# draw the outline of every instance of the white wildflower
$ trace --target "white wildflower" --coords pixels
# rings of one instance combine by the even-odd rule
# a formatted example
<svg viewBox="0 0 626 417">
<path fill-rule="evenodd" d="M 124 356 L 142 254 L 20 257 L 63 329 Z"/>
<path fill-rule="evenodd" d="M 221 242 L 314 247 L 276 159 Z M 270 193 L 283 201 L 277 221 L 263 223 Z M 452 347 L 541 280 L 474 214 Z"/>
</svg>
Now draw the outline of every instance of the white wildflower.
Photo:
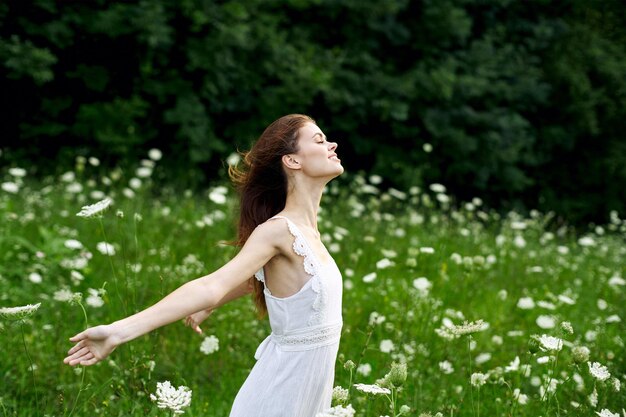
<svg viewBox="0 0 626 417">
<path fill-rule="evenodd" d="M 366 377 L 371 373 L 372 369 L 371 365 L 368 363 L 363 363 L 365 364 L 360 364 L 357 368 L 357 373 L 362 375 Z"/>
<path fill-rule="evenodd" d="M 425 294 L 427 294 L 431 288 L 432 287 L 432 283 L 425 277 L 420 277 L 413 280 L 413 287 L 417 289 L 420 293 Z"/>
<path fill-rule="evenodd" d="M 389 389 L 378 386 L 380 385 L 372 384 L 371 385 L 365 384 L 360 383 L 358 384 L 354 384 L 355 388 L 360 391 L 362 392 L 376 395 L 381 394 L 391 394 L 391 391 Z"/>
<path fill-rule="evenodd" d="M 517 307 L 521 309 L 532 309 L 535 307 L 535 303 L 531 297 L 523 297 L 518 300 Z"/>
<path fill-rule="evenodd" d="M 53 298 L 54 300 L 62 302 L 68 302 L 73 299 L 74 293 L 67 288 L 63 288 L 63 289 L 55 291 Z"/>
<path fill-rule="evenodd" d="M 526 222 L 522 221 L 512 221 L 510 225 L 512 230 L 523 230 L 527 228 L 527 226 Z"/>
<path fill-rule="evenodd" d="M 81 249 L 83 248 L 83 244 L 79 241 L 74 239 L 69 239 L 64 242 L 64 246 L 69 249 Z"/>
<path fill-rule="evenodd" d="M 537 358 L 537 363 L 541 364 L 545 364 L 549 362 L 550 360 L 550 356 L 542 356 Z"/>
<path fill-rule="evenodd" d="M 162 154 L 161 150 L 154 148 L 153 148 L 148 151 L 148 157 L 153 161 L 157 161 L 161 160 L 162 156 Z"/>
<path fill-rule="evenodd" d="M 73 270 L 70 273 L 70 277 L 72 281 L 74 284 L 78 284 L 80 281 L 84 280 L 84 277 L 80 272 Z"/>
<path fill-rule="evenodd" d="M 429 185 L 429 187 L 431 191 L 438 193 L 445 193 L 446 191 L 446 187 L 443 185 L 438 183 L 434 183 Z"/>
<path fill-rule="evenodd" d="M 240 155 L 237 153 L 232 153 L 227 157 L 226 161 L 228 165 L 232 166 L 236 166 L 239 162 L 241 159 Z"/>
<path fill-rule="evenodd" d="M 561 294 L 557 296 L 557 297 L 560 302 L 564 304 L 573 305 L 576 303 L 575 300 L 568 296 L 564 294 Z"/>
<path fill-rule="evenodd" d="M 541 315 L 536 318 L 536 323 L 540 328 L 545 329 L 551 329 L 555 327 L 556 325 L 556 321 L 554 317 L 553 316 L 545 315 Z"/>
<path fill-rule="evenodd" d="M 434 254 L 435 252 L 434 248 L 430 247 L 420 247 L 419 249 L 420 253 L 430 254 Z"/>
<path fill-rule="evenodd" d="M 477 355 L 475 359 L 475 363 L 479 365 L 484 363 L 490 360 L 491 358 L 491 354 L 487 352 Z"/>
<path fill-rule="evenodd" d="M 75 179 L 75 173 L 71 171 L 65 172 L 67 173 L 62 174 L 61 178 L 60 178 L 62 182 L 64 182 L 69 183 L 74 181 Z"/>
<path fill-rule="evenodd" d="M 340 405 L 327 409 L 325 411 L 317 413 L 315 417 L 354 417 L 355 411 L 353 407 L 349 404 L 348 406 L 344 407 Z"/>
<path fill-rule="evenodd" d="M 226 203 L 226 198 L 227 188 L 222 186 L 219 186 L 212 190 L 209 194 L 209 199 L 215 203 L 220 205 Z"/>
<path fill-rule="evenodd" d="M 520 364 L 520 360 L 519 356 L 516 356 L 514 360 L 507 366 L 505 368 L 505 372 L 509 372 L 518 371 L 519 369 Z"/>
<path fill-rule="evenodd" d="M 19 185 L 13 182 L 5 182 L 0 185 L 0 186 L 4 191 L 9 193 L 16 194 L 19 190 Z"/>
<path fill-rule="evenodd" d="M 204 354 L 208 355 L 215 352 L 219 350 L 219 340 L 216 336 L 212 335 L 205 337 L 200 347 L 201 352 L 206 353 Z"/>
<path fill-rule="evenodd" d="M 104 211 L 112 204 L 112 200 L 110 198 L 106 198 L 92 205 L 83 206 L 80 212 L 75 215 L 81 217 L 90 218 L 94 217 L 101 216 Z"/>
<path fill-rule="evenodd" d="M 591 406 L 595 408 L 597 406 L 598 400 L 598 396 L 596 388 L 594 386 L 594 389 L 592 393 L 588 396 L 588 400 Z"/>
<path fill-rule="evenodd" d="M 96 246 L 97 249 L 101 254 L 111 256 L 115 255 L 115 250 L 114 246 L 106 242 L 98 242 Z"/>
<path fill-rule="evenodd" d="M 332 401 L 334 402 L 343 403 L 348 400 L 349 394 L 349 393 L 348 389 L 346 389 L 340 386 L 336 386 L 333 388 L 332 397 Z"/>
<path fill-rule="evenodd" d="M 370 314 L 369 321 L 369 325 L 378 325 L 383 323 L 386 319 L 386 317 L 382 315 L 375 311 L 374 311 Z"/>
<path fill-rule="evenodd" d="M 8 170 L 9 174 L 13 176 L 14 177 L 21 178 L 26 176 L 26 170 L 22 168 L 16 167 L 15 168 L 11 168 Z"/>
<path fill-rule="evenodd" d="M 135 173 L 137 177 L 142 178 L 147 178 L 151 176 L 152 174 L 152 168 L 150 167 L 144 166 L 136 169 Z"/>
<path fill-rule="evenodd" d="M 448 329 L 453 334 L 459 336 L 466 335 L 486 330 L 489 326 L 489 324 L 485 322 L 481 319 L 474 322 L 469 322 L 465 321 L 462 325 L 454 325 Z"/>
<path fill-rule="evenodd" d="M 479 387 L 483 385 L 487 382 L 488 376 L 487 374 L 483 374 L 483 373 L 478 372 L 472 374 L 470 379 L 471 385 L 476 386 L 474 387 Z"/>
<path fill-rule="evenodd" d="M 560 323 L 560 327 L 561 329 L 564 333 L 573 334 L 574 332 L 574 330 L 570 322 L 566 321 L 564 321 Z"/>
<path fill-rule="evenodd" d="M 572 348 L 572 357 L 575 363 L 583 363 L 589 361 L 590 351 L 587 347 L 583 346 L 575 346 L 573 347 Z"/>
<path fill-rule="evenodd" d="M 563 340 L 556 337 L 550 336 L 543 334 L 538 339 L 540 346 L 541 350 L 545 351 L 556 352 L 561 351 L 563 344 Z"/>
<path fill-rule="evenodd" d="M 157 382 L 157 386 L 156 397 L 154 394 L 150 394 L 151 401 L 157 401 L 158 408 L 172 410 L 174 414 L 183 414 L 184 412 L 182 409 L 190 405 L 192 392 L 187 386 L 181 386 L 176 389 L 174 389 L 169 381 Z"/>
<path fill-rule="evenodd" d="M 541 301 L 537 301 L 537 306 L 542 308 L 550 310 L 555 310 L 557 306 L 552 303 L 547 301 L 539 300 Z"/>
<path fill-rule="evenodd" d="M 452 365 L 449 361 L 445 360 L 441 362 L 439 362 L 439 369 L 445 374 L 450 374 L 454 372 L 454 369 Z"/>
<path fill-rule="evenodd" d="M 101 297 L 101 291 L 100 291 L 96 289 L 88 288 L 89 295 L 85 300 L 88 305 L 92 307 L 97 308 L 101 307 L 104 303 L 103 299 Z"/>
<path fill-rule="evenodd" d="M 516 399 L 519 404 L 523 405 L 527 404 L 528 400 L 528 396 L 524 394 L 521 393 L 519 388 L 517 388 L 513 391 L 513 395 L 514 399 Z"/>
<path fill-rule="evenodd" d="M 606 366 L 604 366 L 597 362 L 587 362 L 589 369 L 590 374 L 595 378 L 600 381 L 604 381 L 612 377 Z"/>
<path fill-rule="evenodd" d="M 381 184 L 383 179 L 381 176 L 377 175 L 374 174 L 369 177 L 369 180 L 371 184 L 377 185 Z"/>
<path fill-rule="evenodd" d="M 37 284 L 42 282 L 42 277 L 39 273 L 35 272 L 31 272 L 28 277 L 30 281 Z"/>
<path fill-rule="evenodd" d="M 621 322 L 621 318 L 619 315 L 615 314 L 612 315 L 607 317 L 605 320 L 606 323 L 617 323 Z"/>
<path fill-rule="evenodd" d="M 407 194 L 399 190 L 393 188 L 389 188 L 387 191 L 389 194 L 390 195 L 399 200 L 405 200 L 407 196 L 405 195 Z"/>
<path fill-rule="evenodd" d="M 580 246 L 587 247 L 594 246 L 596 243 L 594 239 L 592 237 L 586 236 L 587 237 L 582 237 L 578 239 L 578 243 Z"/>
<path fill-rule="evenodd" d="M 389 353 L 396 348 L 395 347 L 394 343 L 391 340 L 387 339 L 380 341 L 380 345 L 379 347 L 381 352 L 385 353 Z"/>
<path fill-rule="evenodd" d="M 138 190 L 142 185 L 142 181 L 138 178 L 137 178 L 134 177 L 129 180 L 129 185 L 131 189 Z"/>
<path fill-rule="evenodd" d="M 22 320 L 31 316 L 36 312 L 39 307 L 40 307 L 41 303 L 31 304 L 23 306 L 13 307 L 4 307 L 0 308 L 0 317 L 5 319 L 14 320 Z"/>
<path fill-rule="evenodd" d="M 82 192 L 83 191 L 83 187 L 80 183 L 76 182 L 72 182 L 74 183 L 71 183 L 66 186 L 66 191 L 72 194 L 78 194 Z"/>
<path fill-rule="evenodd" d="M 613 413 L 609 410 L 607 409 L 603 409 L 599 412 L 596 412 L 597 415 L 601 417 L 620 417 L 619 413 Z"/>
<path fill-rule="evenodd" d="M 569 253 L 569 248 L 565 246 L 561 246 L 561 245 L 557 247 L 557 250 L 559 254 L 565 255 Z"/>
<path fill-rule="evenodd" d="M 373 272 L 366 275 L 362 278 L 363 282 L 368 283 L 370 283 L 374 281 L 375 280 L 377 276 L 376 272 Z"/>
<path fill-rule="evenodd" d="M 514 238 L 513 242 L 515 246 L 519 248 L 523 248 L 526 246 L 526 242 L 524 238 L 522 236 L 518 235 Z"/>
<path fill-rule="evenodd" d="M 379 260 L 376 264 L 377 269 L 384 269 L 394 265 L 394 263 L 387 258 L 382 258 L 384 259 Z"/>
</svg>

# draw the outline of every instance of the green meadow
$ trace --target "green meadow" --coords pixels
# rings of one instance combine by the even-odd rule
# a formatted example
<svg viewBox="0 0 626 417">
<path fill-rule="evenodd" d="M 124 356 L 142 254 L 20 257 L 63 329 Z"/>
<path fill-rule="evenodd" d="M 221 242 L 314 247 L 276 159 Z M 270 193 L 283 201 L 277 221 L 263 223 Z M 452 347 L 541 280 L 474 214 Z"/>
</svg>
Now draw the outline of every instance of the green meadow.
<svg viewBox="0 0 626 417">
<path fill-rule="evenodd" d="M 343 329 L 334 384 L 349 391 L 339 403 L 353 406 L 356 417 L 402 416 L 623 416 L 626 408 L 625 289 L 626 222 L 614 211 L 608 224 L 574 228 L 560 220 L 558 213 L 498 213 L 484 206 L 479 196 L 470 201 L 456 201 L 440 183 L 402 190 L 383 188 L 379 178 L 349 173 L 327 185 L 319 214 L 319 232 L 343 274 Z M 0 172 L 0 316 L 1 375 L 0 416 L 156 416 L 173 414 L 151 399 L 159 382 L 170 381 L 174 387 L 187 386 L 192 392 L 191 403 L 182 410 L 189 416 L 227 416 L 234 397 L 254 363 L 255 348 L 270 332 L 267 318 L 259 320 L 248 296 L 217 309 L 203 324 L 203 336 L 178 321 L 118 348 L 109 358 L 94 366 L 73 368 L 61 362 L 72 345 L 68 339 L 86 327 L 112 322 L 144 309 L 189 280 L 211 273 L 233 257 L 237 249 L 227 243 L 236 237 L 237 195 L 226 181 L 199 193 L 154 181 L 159 172 L 158 154 L 134 167 L 105 172 L 95 160 L 78 159 L 74 170 L 57 177 L 33 180 L 25 170 L 14 168 Z M 110 197 L 114 203 L 97 218 L 76 216 L 82 207 Z M 381 394 L 365 393 L 353 385 L 367 384 L 389 389 Z M 406 364 L 406 375 L 385 378 L 393 365 Z M 211 336 L 219 341 L 208 355 L 202 341 Z M 20 314 L 10 307 L 40 305 L 29 314 Z"/>
</svg>

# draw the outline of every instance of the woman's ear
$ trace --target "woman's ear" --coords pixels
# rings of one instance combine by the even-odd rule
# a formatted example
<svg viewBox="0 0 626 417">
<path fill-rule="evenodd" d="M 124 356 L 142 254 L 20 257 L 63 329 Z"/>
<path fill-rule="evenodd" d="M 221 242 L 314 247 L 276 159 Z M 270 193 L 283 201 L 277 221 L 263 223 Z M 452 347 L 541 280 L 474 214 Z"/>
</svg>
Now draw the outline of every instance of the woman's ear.
<svg viewBox="0 0 626 417">
<path fill-rule="evenodd" d="M 291 155 L 283 155 L 282 157 L 282 161 L 285 166 L 290 169 L 294 169 L 296 170 L 301 169 L 300 165 L 297 159 L 295 158 Z"/>
</svg>

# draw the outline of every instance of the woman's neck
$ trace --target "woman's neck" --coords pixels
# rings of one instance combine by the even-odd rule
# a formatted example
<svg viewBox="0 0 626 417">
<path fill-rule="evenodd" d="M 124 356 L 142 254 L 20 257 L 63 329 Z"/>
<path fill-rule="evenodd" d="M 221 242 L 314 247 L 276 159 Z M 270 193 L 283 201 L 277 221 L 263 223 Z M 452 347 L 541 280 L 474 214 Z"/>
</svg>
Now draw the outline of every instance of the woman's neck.
<svg viewBox="0 0 626 417">
<path fill-rule="evenodd" d="M 326 183 L 310 181 L 306 181 L 291 187 L 287 195 L 285 207 L 283 211 L 291 220 L 299 224 L 309 227 L 318 232 L 317 217 L 324 188 Z"/>
</svg>

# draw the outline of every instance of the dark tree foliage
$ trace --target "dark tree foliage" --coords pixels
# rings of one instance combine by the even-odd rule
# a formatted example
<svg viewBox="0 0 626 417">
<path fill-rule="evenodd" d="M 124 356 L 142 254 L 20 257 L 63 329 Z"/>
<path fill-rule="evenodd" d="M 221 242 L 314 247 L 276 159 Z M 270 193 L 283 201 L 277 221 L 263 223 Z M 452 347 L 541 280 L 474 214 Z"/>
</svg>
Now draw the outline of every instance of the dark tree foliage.
<svg viewBox="0 0 626 417">
<path fill-rule="evenodd" d="M 223 168 L 220 161 L 237 148 L 245 149 L 267 124 L 283 114 L 298 112 L 313 115 L 330 138 L 340 141 L 339 151 L 348 169 L 381 173 L 391 184 L 402 187 L 440 181 L 461 199 L 481 195 L 490 205 L 503 208 L 553 210 L 573 221 L 604 221 L 609 209 L 624 213 L 626 174 L 626 3 L 618 0 L 526 1 L 500 0 L 289 0 L 212 1 L 208 0 L 94 1 L 13 0 L 0 3 L 0 86 L 3 93 L 2 132 L 3 164 L 27 164 L 38 174 L 68 167 L 74 154 L 96 155 L 109 164 L 135 159 L 151 146 L 165 150 L 172 175 L 208 180 Z M 423 151 L 425 142 L 433 145 L 432 154 Z"/>
</svg>

